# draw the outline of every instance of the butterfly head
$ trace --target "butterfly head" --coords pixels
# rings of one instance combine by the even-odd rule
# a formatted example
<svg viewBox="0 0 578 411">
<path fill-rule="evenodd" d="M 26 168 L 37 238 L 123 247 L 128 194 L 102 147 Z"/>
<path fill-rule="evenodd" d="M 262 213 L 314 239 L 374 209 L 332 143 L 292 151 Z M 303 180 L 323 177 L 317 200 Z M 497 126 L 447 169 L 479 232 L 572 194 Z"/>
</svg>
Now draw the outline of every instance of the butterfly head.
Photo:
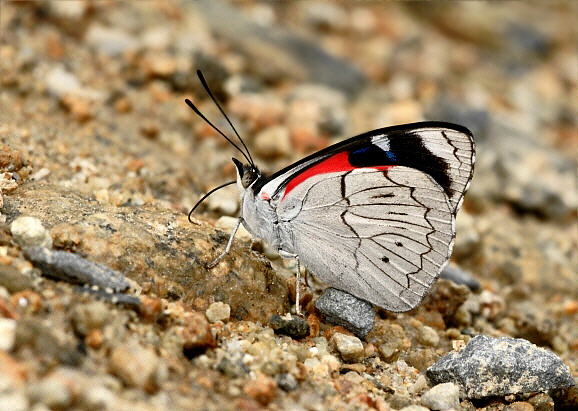
<svg viewBox="0 0 578 411">
<path fill-rule="evenodd" d="M 240 189 L 246 189 L 254 183 L 261 175 L 259 171 L 256 167 L 250 165 L 246 165 L 242 163 L 233 157 L 233 161 L 236 167 L 237 175 L 237 184 Z"/>
</svg>

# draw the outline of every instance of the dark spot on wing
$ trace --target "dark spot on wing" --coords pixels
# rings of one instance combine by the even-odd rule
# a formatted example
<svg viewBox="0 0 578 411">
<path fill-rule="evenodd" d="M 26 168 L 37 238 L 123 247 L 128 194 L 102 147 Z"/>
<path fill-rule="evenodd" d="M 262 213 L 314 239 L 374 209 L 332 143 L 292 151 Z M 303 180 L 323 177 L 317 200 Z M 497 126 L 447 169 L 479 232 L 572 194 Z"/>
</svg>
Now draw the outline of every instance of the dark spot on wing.
<svg viewBox="0 0 578 411">
<path fill-rule="evenodd" d="M 385 151 L 381 148 L 373 144 L 366 142 L 364 146 L 352 150 L 349 154 L 348 159 L 350 164 L 355 167 L 369 167 L 393 165 L 399 164 L 398 163 L 396 155 L 390 151 Z"/>
<path fill-rule="evenodd" d="M 390 262 L 389 261 L 389 258 L 385 256 L 381 259 L 381 260 L 386 263 Z"/>
<path fill-rule="evenodd" d="M 383 198 L 390 198 L 396 196 L 392 193 L 387 193 L 385 194 L 380 194 L 372 196 L 372 198 L 376 199 Z"/>
<path fill-rule="evenodd" d="M 401 247 L 404 245 L 402 243 L 398 241 L 399 242 L 395 242 L 395 245 L 399 247 Z"/>
</svg>

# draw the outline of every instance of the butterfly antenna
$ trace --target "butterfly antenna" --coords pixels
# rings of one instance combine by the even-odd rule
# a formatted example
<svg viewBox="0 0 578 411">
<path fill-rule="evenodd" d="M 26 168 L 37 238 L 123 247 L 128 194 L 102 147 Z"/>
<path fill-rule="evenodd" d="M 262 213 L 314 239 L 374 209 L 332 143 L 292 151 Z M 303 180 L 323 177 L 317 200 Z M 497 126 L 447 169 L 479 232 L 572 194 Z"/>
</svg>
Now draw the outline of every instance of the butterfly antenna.
<svg viewBox="0 0 578 411">
<path fill-rule="evenodd" d="M 246 151 L 249 157 L 249 161 L 252 167 L 256 167 L 251 156 L 250 152 L 248 148 L 228 117 L 216 99 L 208 86 L 204 77 L 201 71 L 197 69 L 197 74 L 203 86 L 213 101 L 219 109 L 227 121 L 242 144 Z"/>
<path fill-rule="evenodd" d="M 193 223 L 192 219 L 191 221 L 191 216 L 192 214 L 199 205 L 209 196 L 216 191 L 229 185 L 235 184 L 237 180 L 233 180 L 233 181 L 228 182 L 221 185 L 212 189 L 201 198 L 194 206 L 191 210 L 188 215 L 188 218 L 189 222 Z"/>
<path fill-rule="evenodd" d="M 251 165 L 253 165 L 252 160 L 248 157 L 247 156 L 243 150 L 229 138 L 220 130 L 204 116 L 194 104 L 193 104 L 191 100 L 187 99 L 185 99 L 185 101 L 190 108 L 216 131 L 222 136 L 238 150 L 239 150 Z"/>
</svg>

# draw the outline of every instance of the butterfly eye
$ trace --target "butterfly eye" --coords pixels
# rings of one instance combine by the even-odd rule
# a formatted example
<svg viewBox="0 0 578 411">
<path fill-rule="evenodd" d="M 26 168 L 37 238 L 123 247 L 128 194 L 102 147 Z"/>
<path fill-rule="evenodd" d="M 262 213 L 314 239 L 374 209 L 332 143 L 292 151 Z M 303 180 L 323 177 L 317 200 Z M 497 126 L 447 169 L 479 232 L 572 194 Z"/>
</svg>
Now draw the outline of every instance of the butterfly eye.
<svg viewBox="0 0 578 411">
<path fill-rule="evenodd" d="M 241 182 L 244 189 L 248 188 L 259 176 L 258 172 L 257 172 L 253 169 L 248 169 L 250 170 L 245 170 L 244 174 L 242 175 Z"/>
</svg>

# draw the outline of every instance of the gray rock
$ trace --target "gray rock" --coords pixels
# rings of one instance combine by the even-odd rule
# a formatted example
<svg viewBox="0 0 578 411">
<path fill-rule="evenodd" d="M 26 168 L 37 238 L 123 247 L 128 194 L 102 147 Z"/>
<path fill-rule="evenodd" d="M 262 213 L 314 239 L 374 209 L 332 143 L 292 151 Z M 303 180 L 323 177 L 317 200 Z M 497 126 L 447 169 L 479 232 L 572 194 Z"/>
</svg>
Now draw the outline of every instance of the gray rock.
<svg viewBox="0 0 578 411">
<path fill-rule="evenodd" d="M 475 337 L 459 352 L 453 352 L 441 358 L 438 362 L 428 369 L 426 374 L 433 384 L 452 382 L 460 386 L 467 398 L 479 398 L 540 391 L 540 392 L 574 386 L 574 381 L 568 367 L 553 353 L 538 347 L 523 339 L 503 338 L 493 338 L 486 336 L 480 335 Z"/>
<path fill-rule="evenodd" d="M 275 378 L 276 381 L 278 386 L 282 389 L 287 392 L 296 390 L 299 386 L 296 379 L 295 378 L 292 374 L 288 373 L 280 373 L 282 374 L 277 374 Z"/>
<path fill-rule="evenodd" d="M 452 409 L 456 410 L 460 409 L 459 396 L 459 387 L 452 383 L 443 383 L 432 388 L 421 397 L 421 404 L 432 410 L 447 410 Z"/>
<path fill-rule="evenodd" d="M 481 286 L 480 282 L 468 273 L 462 270 L 458 267 L 452 264 L 448 264 L 443 270 L 440 275 L 440 278 L 444 278 L 453 281 L 454 283 L 463 285 L 467 286 L 470 290 L 475 291 L 479 290 Z"/>
<path fill-rule="evenodd" d="M 346 292 L 332 288 L 327 288 L 319 298 L 315 302 L 315 306 L 323 315 L 329 323 L 342 326 L 362 339 L 371 331 L 375 323 L 375 312 L 373 306 L 368 302 L 360 299 Z"/>
<path fill-rule="evenodd" d="M 117 292 L 124 291 L 129 288 L 129 284 L 124 275 L 100 264 L 94 263 L 75 254 L 62 251 L 56 251 L 41 247 L 29 247 L 24 250 L 26 256 L 36 267 L 40 268 L 44 276 L 55 279 L 77 284 L 85 284 L 96 285 L 104 289 L 109 288 Z"/>
<path fill-rule="evenodd" d="M 306 337 L 309 333 L 309 326 L 306 320 L 299 317 L 293 316 L 289 319 L 282 317 L 278 315 L 273 315 L 269 321 L 269 324 L 275 333 L 289 336 L 295 339 Z"/>
</svg>

